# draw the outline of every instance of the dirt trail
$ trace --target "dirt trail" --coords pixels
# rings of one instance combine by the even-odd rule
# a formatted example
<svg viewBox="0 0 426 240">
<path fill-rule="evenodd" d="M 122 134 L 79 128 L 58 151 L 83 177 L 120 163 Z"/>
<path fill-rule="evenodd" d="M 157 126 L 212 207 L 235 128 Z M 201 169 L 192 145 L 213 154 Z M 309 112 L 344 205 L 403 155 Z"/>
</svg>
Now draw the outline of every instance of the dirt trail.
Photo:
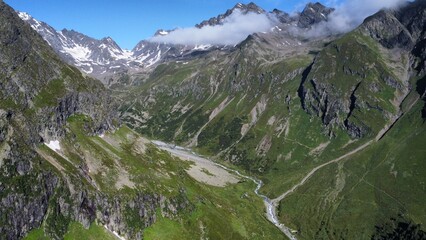
<svg viewBox="0 0 426 240">
<path fill-rule="evenodd" d="M 268 212 L 273 215 L 270 220 L 273 223 L 278 226 L 283 226 L 279 228 L 291 239 L 297 239 L 293 234 L 288 232 L 288 227 L 278 221 L 277 223 L 278 219 L 277 208 L 279 203 L 285 198 L 292 193 L 298 188 L 304 184 L 312 175 L 322 168 L 331 164 L 336 163 L 363 150 L 373 143 L 381 140 L 389 131 L 396 123 L 400 118 L 404 116 L 404 113 L 409 112 L 411 109 L 417 102 L 421 98 L 417 98 L 406 110 L 401 112 L 391 119 L 391 121 L 380 130 L 374 139 L 369 141 L 353 150 L 337 158 L 322 164 L 316 167 L 309 172 L 300 182 L 295 185 L 290 189 L 282 194 L 278 197 L 270 200 L 273 209 L 268 208 Z M 286 232 L 283 231 L 285 228 Z"/>
<path fill-rule="evenodd" d="M 320 169 L 330 164 L 338 162 L 354 154 L 359 152 L 369 146 L 373 141 L 374 140 L 371 140 L 366 143 L 355 149 L 337 158 L 325 163 L 318 166 L 313 169 L 297 184 L 292 187 L 292 188 L 276 198 L 271 200 L 274 204 L 276 204 L 282 200 L 288 195 L 293 192 L 299 187 L 305 183 L 312 175 Z"/>
</svg>

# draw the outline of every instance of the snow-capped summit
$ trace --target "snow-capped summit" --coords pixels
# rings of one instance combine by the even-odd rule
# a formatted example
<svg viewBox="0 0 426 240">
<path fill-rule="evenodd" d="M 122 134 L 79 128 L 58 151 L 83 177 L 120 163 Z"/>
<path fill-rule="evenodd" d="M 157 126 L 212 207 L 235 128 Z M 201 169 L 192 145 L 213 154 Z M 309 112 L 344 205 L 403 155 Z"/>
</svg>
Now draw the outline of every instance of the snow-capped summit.
<svg viewBox="0 0 426 240">
<path fill-rule="evenodd" d="M 228 9 L 225 13 L 221 14 L 216 17 L 211 18 L 208 20 L 203 21 L 195 26 L 198 28 L 202 28 L 206 26 L 212 26 L 221 25 L 227 17 L 228 17 L 232 14 L 237 10 L 241 12 L 243 14 L 253 13 L 260 14 L 264 14 L 267 12 L 266 11 L 255 4 L 255 3 L 252 2 L 248 4 L 238 3 L 231 9 Z"/>
<path fill-rule="evenodd" d="M 153 42 L 149 40 L 142 40 L 131 50 L 124 50 L 110 37 L 106 37 L 98 40 L 73 30 L 64 29 L 59 32 L 47 24 L 32 17 L 27 13 L 23 12 L 17 12 L 21 19 L 31 25 L 58 54 L 63 59 L 68 63 L 77 67 L 83 72 L 99 79 L 106 84 L 112 84 L 111 79 L 115 76 L 132 72 L 140 72 L 152 68 L 161 63 L 166 61 L 173 60 L 179 61 L 194 56 L 217 49 L 226 50 L 233 46 L 194 45 L 196 46 L 170 44 L 162 43 L 159 41 Z M 281 36 L 285 35 L 285 28 L 291 25 L 302 29 L 307 28 L 321 21 L 327 21 L 329 15 L 334 9 L 328 8 L 318 3 L 309 3 L 302 12 L 292 16 L 275 8 L 272 12 L 267 12 L 252 2 L 248 4 L 238 3 L 231 9 L 229 9 L 224 13 L 195 25 L 195 27 L 200 28 L 211 26 L 222 25 L 230 15 L 231 16 L 236 10 L 242 14 L 265 14 L 274 24 L 269 33 L 263 32 L 264 37 L 270 33 L 270 38 L 280 42 L 281 45 L 289 46 L 293 44 L 290 39 L 278 40 Z M 158 37 L 166 36 L 175 30 L 169 30 L 159 29 L 154 36 Z"/>
<path fill-rule="evenodd" d="M 30 24 L 31 27 L 39 33 L 58 54 L 63 59 L 68 63 L 77 67 L 83 72 L 101 80 L 108 79 L 108 77 L 121 71 L 127 71 L 130 69 L 139 69 L 143 67 L 144 63 L 134 58 L 131 51 L 121 49 L 117 43 L 110 37 L 106 37 L 100 40 L 92 38 L 88 36 L 73 30 L 64 29 L 59 32 L 44 22 L 39 21 L 28 14 L 23 12 L 17 12 L 21 19 Z"/>
<path fill-rule="evenodd" d="M 31 17 L 28 13 L 24 12 L 18 12 L 19 17 L 23 20 L 26 21 L 30 19 Z"/>
<path fill-rule="evenodd" d="M 83 72 L 101 80 L 106 84 L 111 84 L 111 76 L 132 71 L 140 71 L 153 66 L 160 62 L 168 53 L 174 56 L 188 52 L 191 49 L 180 52 L 170 51 L 172 47 L 168 45 L 153 43 L 146 41 L 142 41 L 132 50 L 124 50 L 110 37 L 106 37 L 98 40 L 73 30 L 64 29 L 60 31 L 55 30 L 54 28 L 43 22 L 39 21 L 28 14 L 23 12 L 18 12 L 20 18 L 26 22 L 43 37 L 43 38 L 58 54 L 64 60 L 68 63 L 77 67 Z M 156 34 L 162 36 L 167 35 L 170 31 L 160 29 Z"/>
</svg>

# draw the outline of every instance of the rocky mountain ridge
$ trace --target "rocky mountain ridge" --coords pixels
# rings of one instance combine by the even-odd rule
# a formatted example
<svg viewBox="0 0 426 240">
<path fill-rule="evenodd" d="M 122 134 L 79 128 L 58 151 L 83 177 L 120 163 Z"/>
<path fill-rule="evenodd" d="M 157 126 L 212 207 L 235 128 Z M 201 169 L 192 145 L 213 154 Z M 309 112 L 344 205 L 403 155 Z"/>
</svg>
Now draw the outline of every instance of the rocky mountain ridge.
<svg viewBox="0 0 426 240">
<path fill-rule="evenodd" d="M 202 45 L 196 46 L 167 44 L 154 42 L 147 40 L 142 40 L 131 50 L 124 50 L 119 47 L 114 40 L 109 37 L 98 40 L 72 30 L 65 29 L 58 31 L 54 29 L 46 23 L 36 20 L 27 13 L 20 12 L 19 17 L 30 24 L 53 48 L 66 62 L 75 66 L 85 73 L 101 80 L 104 84 L 109 85 L 113 84 L 118 80 L 115 78 L 121 74 L 130 75 L 134 73 L 147 71 L 162 62 L 170 60 L 184 60 L 191 57 L 199 52 L 210 51 L 219 49 L 227 51 L 233 46 L 222 46 Z M 254 3 L 244 4 L 238 3 L 233 8 L 218 16 L 202 22 L 196 25 L 197 29 L 207 26 L 214 26 L 220 24 L 234 12 L 239 11 L 243 14 L 253 13 L 267 15 L 276 26 L 271 31 L 272 35 L 276 34 L 291 25 L 295 27 L 308 28 L 313 25 L 322 21 L 327 21 L 327 16 L 334 10 L 324 6 L 319 3 L 312 4 L 308 4 L 302 12 L 290 17 L 290 15 L 276 9 L 271 12 L 267 12 Z M 159 29 L 154 36 L 164 36 L 175 30 L 165 30 Z"/>
</svg>

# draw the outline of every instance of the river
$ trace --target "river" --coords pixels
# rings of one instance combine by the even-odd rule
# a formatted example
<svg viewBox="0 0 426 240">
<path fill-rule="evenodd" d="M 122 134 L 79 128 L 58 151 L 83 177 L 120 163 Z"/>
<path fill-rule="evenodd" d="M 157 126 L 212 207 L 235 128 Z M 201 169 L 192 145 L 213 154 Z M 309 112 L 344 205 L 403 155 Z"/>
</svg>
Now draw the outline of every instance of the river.
<svg viewBox="0 0 426 240">
<path fill-rule="evenodd" d="M 184 153 L 187 158 L 192 156 L 191 160 L 195 161 L 199 161 L 200 158 L 211 162 L 215 165 L 229 172 L 231 172 L 243 178 L 250 180 L 256 184 L 256 188 L 254 189 L 254 193 L 263 200 L 265 205 L 266 211 L 266 215 L 268 220 L 282 231 L 288 238 L 292 240 L 298 239 L 292 234 L 291 230 L 279 221 L 277 213 L 277 206 L 278 202 L 273 201 L 263 194 L 259 193 L 260 188 L 263 186 L 263 182 L 260 180 L 253 177 L 242 174 L 237 170 L 232 169 L 227 167 L 223 165 L 212 161 L 204 157 L 197 154 L 190 149 L 170 144 L 165 143 L 160 141 L 152 141 L 155 145 L 161 149 L 165 150 L 174 155 L 178 157 L 183 156 L 180 154 L 176 154 L 177 152 Z"/>
</svg>

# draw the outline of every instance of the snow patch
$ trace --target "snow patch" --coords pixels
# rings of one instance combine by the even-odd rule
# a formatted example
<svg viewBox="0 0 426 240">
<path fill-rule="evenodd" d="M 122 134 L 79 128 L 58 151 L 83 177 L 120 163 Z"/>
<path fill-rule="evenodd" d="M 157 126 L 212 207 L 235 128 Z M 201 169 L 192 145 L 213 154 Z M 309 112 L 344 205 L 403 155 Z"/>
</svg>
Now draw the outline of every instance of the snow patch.
<svg viewBox="0 0 426 240">
<path fill-rule="evenodd" d="M 124 49 L 123 52 L 123 56 L 127 58 L 129 58 L 133 57 L 133 52 L 130 50 Z"/>
<path fill-rule="evenodd" d="M 194 50 L 205 50 L 209 49 L 212 45 L 208 44 L 204 45 L 196 45 L 194 48 Z"/>
<path fill-rule="evenodd" d="M 93 69 L 94 71 L 93 67 L 92 68 L 90 65 L 89 70 L 85 70 L 83 69 L 81 70 L 87 74 L 89 74 L 93 73 Z"/>
<path fill-rule="evenodd" d="M 275 26 L 275 27 L 270 30 L 272 31 L 276 30 L 275 29 L 279 31 L 280 32 L 283 30 L 277 26 Z"/>
<path fill-rule="evenodd" d="M 148 61 L 148 65 L 145 67 L 150 67 L 159 61 L 160 61 L 161 57 L 161 50 L 159 50 L 155 58 L 153 58 Z"/>
<path fill-rule="evenodd" d="M 19 17 L 20 17 L 22 20 L 27 21 L 31 19 L 31 17 L 28 13 L 24 12 L 18 12 Z"/>
<path fill-rule="evenodd" d="M 49 34 L 53 36 L 56 35 L 52 32 L 47 28 L 44 30 Z"/>
<path fill-rule="evenodd" d="M 141 63 L 144 63 L 145 60 L 151 56 L 151 52 L 149 52 L 145 55 L 141 55 L 143 56 L 138 57 L 138 59 L 134 61 Z"/>
<path fill-rule="evenodd" d="M 61 50 L 61 52 L 68 53 L 75 59 L 79 61 L 89 61 L 89 57 L 91 53 L 91 50 L 87 47 L 79 45 L 75 45 L 74 47 L 68 47 L 64 46 L 63 49 L 65 50 Z"/>
<path fill-rule="evenodd" d="M 33 18 L 33 23 L 31 25 L 32 28 L 38 32 L 43 31 L 43 29 L 40 22 L 34 19 Z"/>
<path fill-rule="evenodd" d="M 59 152 L 57 151 L 61 150 L 60 143 L 58 140 L 53 140 L 55 141 L 51 141 L 48 143 L 46 143 L 44 144 L 52 150 L 56 152 Z"/>
<path fill-rule="evenodd" d="M 159 34 L 162 35 L 167 35 L 169 33 L 166 31 L 160 31 Z"/>
</svg>

